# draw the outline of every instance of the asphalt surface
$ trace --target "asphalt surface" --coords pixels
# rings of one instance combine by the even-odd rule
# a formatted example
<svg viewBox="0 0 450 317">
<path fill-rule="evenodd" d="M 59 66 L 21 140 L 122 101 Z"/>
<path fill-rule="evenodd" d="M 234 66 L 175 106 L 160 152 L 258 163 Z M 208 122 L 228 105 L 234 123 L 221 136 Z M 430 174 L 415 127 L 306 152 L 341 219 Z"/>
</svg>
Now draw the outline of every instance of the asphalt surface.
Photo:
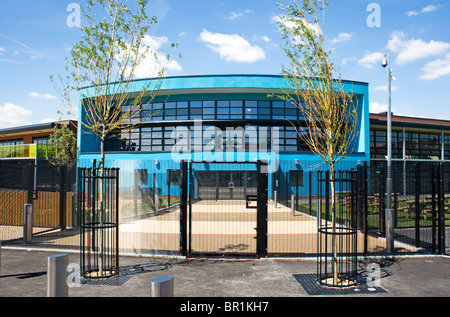
<svg viewBox="0 0 450 317">
<path fill-rule="evenodd" d="M 168 257 L 146 257 L 120 256 L 121 274 L 114 278 L 92 281 L 82 280 L 78 287 L 69 287 L 68 292 L 69 297 L 151 297 L 151 281 L 157 277 L 172 276 L 174 283 L 174 296 L 182 299 L 191 298 L 191 303 L 194 298 L 222 299 L 245 298 L 253 300 L 263 298 L 334 297 L 450 297 L 450 256 L 406 256 L 389 258 L 377 257 L 359 259 L 358 272 L 367 277 L 367 265 L 374 264 L 379 268 L 378 283 L 384 292 L 355 293 L 330 295 L 325 294 L 311 295 L 306 292 L 303 286 L 294 276 L 310 275 L 316 274 L 317 266 L 315 259 L 270 258 L 258 260 Z M 11 249 L 3 246 L 0 255 L 0 297 L 47 297 L 47 257 L 65 252 L 19 249 Z M 80 259 L 78 253 L 68 253 L 69 263 L 80 264 Z"/>
</svg>

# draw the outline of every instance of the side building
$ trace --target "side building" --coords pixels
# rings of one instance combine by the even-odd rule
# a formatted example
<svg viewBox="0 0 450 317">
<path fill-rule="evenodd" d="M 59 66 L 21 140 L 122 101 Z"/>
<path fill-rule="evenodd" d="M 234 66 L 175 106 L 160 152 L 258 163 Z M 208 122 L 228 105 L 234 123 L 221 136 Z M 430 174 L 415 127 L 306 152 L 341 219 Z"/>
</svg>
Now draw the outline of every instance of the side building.
<svg viewBox="0 0 450 317">
<path fill-rule="evenodd" d="M 450 171 L 447 167 L 450 163 L 450 121 L 446 120 L 392 115 L 392 158 L 394 183 L 393 184 L 395 192 L 404 196 L 414 194 L 416 189 L 415 180 L 421 178 L 419 191 L 430 193 L 432 192 L 431 183 L 431 172 L 436 169 L 436 163 L 440 162 L 444 163 L 444 188 L 445 192 L 450 191 Z M 374 169 L 379 169 L 386 165 L 387 145 L 387 114 L 385 113 L 370 114 L 370 162 Z"/>
<path fill-rule="evenodd" d="M 57 125 L 66 125 L 77 136 L 77 121 L 68 120 L 1 129 L 0 134 L 0 223 L 2 227 L 0 240 L 16 242 L 20 240 L 21 234 L 17 228 L 22 228 L 24 221 L 24 204 L 32 204 L 34 233 L 45 230 L 72 227 L 76 226 L 76 216 L 75 211 L 76 201 L 74 193 L 76 178 L 76 166 L 69 170 L 63 170 L 51 164 L 50 160 L 53 156 L 53 149 L 50 137 Z"/>
</svg>

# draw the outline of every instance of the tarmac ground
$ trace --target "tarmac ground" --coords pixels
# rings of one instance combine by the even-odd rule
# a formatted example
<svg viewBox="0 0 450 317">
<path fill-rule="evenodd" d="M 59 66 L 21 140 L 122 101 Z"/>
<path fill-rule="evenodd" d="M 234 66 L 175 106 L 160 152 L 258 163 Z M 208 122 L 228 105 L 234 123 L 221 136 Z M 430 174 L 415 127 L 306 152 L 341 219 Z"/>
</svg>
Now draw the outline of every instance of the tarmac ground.
<svg viewBox="0 0 450 317">
<path fill-rule="evenodd" d="M 322 294 L 310 295 L 294 276 L 316 275 L 317 267 L 316 259 L 292 258 L 244 259 L 120 256 L 119 261 L 121 272 L 117 277 L 93 281 L 83 281 L 68 289 L 68 297 L 151 297 L 151 281 L 156 278 L 171 275 L 174 282 L 174 297 L 185 300 L 190 298 L 192 303 L 195 298 L 214 300 L 245 298 L 254 301 L 259 298 L 272 299 L 278 298 L 327 297 L 450 297 L 450 256 L 411 256 L 358 258 L 358 273 L 367 277 L 368 264 L 375 264 L 379 269 L 378 284 L 384 292 L 356 292 L 336 295 Z M 65 252 L 7 248 L 2 246 L 0 257 L 0 297 L 47 297 L 47 264 L 49 256 Z M 69 263 L 80 264 L 80 258 L 78 253 L 68 253 Z"/>
</svg>

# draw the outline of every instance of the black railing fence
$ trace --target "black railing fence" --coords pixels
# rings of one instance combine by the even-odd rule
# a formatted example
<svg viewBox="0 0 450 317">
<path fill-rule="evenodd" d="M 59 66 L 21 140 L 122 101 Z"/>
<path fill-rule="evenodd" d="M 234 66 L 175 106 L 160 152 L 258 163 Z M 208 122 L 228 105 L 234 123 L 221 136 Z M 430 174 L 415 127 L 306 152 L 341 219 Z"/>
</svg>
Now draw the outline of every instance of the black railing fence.
<svg viewBox="0 0 450 317">
<path fill-rule="evenodd" d="M 397 161 L 392 164 L 392 206 L 394 217 L 394 224 L 395 240 L 415 247 L 424 251 L 435 253 L 445 253 L 446 246 L 450 247 L 448 234 L 445 228 L 450 226 L 450 164 L 441 162 L 409 161 Z M 386 165 L 384 161 L 378 162 L 374 161 L 370 167 L 366 167 L 368 180 L 367 193 L 367 220 L 369 234 L 385 238 L 386 232 Z"/>
</svg>

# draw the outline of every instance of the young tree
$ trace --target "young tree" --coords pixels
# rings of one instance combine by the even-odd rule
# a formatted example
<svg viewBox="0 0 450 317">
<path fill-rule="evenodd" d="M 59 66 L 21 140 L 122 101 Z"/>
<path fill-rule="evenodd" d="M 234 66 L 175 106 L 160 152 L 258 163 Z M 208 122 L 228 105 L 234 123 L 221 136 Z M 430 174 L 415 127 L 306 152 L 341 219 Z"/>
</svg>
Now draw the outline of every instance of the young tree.
<svg viewBox="0 0 450 317">
<path fill-rule="evenodd" d="M 283 48 L 290 63 L 289 67 L 283 67 L 282 74 L 285 79 L 286 87 L 283 87 L 282 99 L 296 104 L 305 119 L 303 128 L 296 128 L 300 138 L 306 143 L 312 152 L 321 157 L 323 161 L 329 164 L 332 201 L 332 226 L 333 238 L 332 243 L 334 272 L 333 276 L 334 284 L 337 284 L 337 250 L 335 241 L 336 223 L 335 192 L 335 171 L 336 163 L 349 155 L 352 150 L 352 143 L 355 137 L 355 128 L 357 116 L 356 103 L 352 95 L 344 91 L 344 86 L 330 59 L 330 53 L 326 51 L 324 43 L 325 23 L 325 10 L 328 5 L 327 0 L 303 0 L 301 6 L 294 0 L 292 6 L 277 5 L 285 13 L 279 17 L 278 24 L 285 42 Z"/>
<path fill-rule="evenodd" d="M 54 129 L 54 133 L 50 136 L 50 140 L 52 145 L 53 155 L 49 160 L 52 165 L 59 166 L 64 166 L 68 168 L 72 167 L 76 164 L 77 156 L 77 140 L 72 130 L 69 129 L 68 125 L 64 124 L 56 124 Z"/>
<path fill-rule="evenodd" d="M 105 143 L 108 138 L 117 137 L 122 129 L 128 129 L 139 123 L 137 119 L 140 115 L 143 103 L 149 103 L 154 98 L 156 90 L 160 87 L 165 71 L 170 63 L 170 56 L 166 57 L 150 46 L 152 42 L 147 34 L 152 24 L 157 23 L 156 17 L 149 17 L 146 12 L 148 0 L 137 0 L 128 6 L 128 0 L 87 0 L 86 6 L 81 7 L 82 17 L 81 40 L 73 45 L 66 68 L 67 76 L 60 77 L 61 88 L 55 85 L 67 108 L 67 112 L 78 120 L 81 125 L 80 133 L 89 133 L 94 135 L 100 140 L 100 176 L 104 176 L 105 158 Z M 130 93 L 143 61 L 149 58 L 153 57 L 155 68 L 152 75 L 148 69 L 146 76 L 154 78 L 146 82 L 140 82 L 139 92 Z M 104 215 L 102 182 L 99 187 L 100 198 L 99 223 L 103 224 Z M 82 116 L 78 115 L 78 106 L 83 107 Z M 100 269 L 99 275 L 103 276 L 102 265 L 99 265 Z M 177 45 L 172 43 L 171 47 L 175 49 Z M 134 12 L 131 8 L 137 8 Z"/>
</svg>

